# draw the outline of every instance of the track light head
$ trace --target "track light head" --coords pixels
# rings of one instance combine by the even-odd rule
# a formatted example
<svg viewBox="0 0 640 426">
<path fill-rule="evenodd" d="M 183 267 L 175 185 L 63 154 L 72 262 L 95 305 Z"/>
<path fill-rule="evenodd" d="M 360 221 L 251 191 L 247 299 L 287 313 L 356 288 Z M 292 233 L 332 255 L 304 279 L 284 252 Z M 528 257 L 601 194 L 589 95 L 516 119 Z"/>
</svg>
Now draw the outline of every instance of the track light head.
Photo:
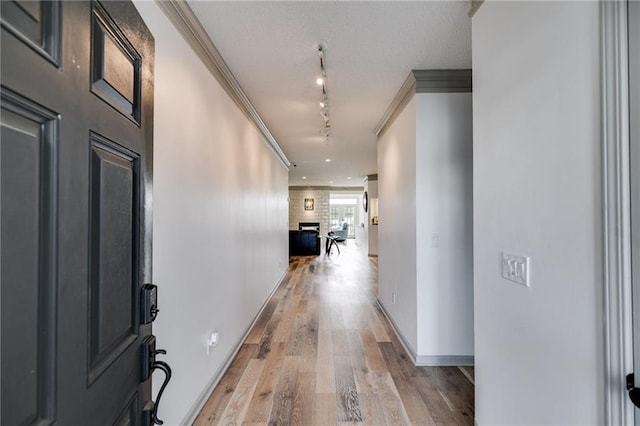
<svg viewBox="0 0 640 426">
<path fill-rule="evenodd" d="M 320 134 L 324 136 L 326 144 L 328 142 L 330 130 L 329 117 L 329 107 L 326 82 L 327 80 L 327 75 L 325 67 L 325 60 L 324 56 L 327 46 L 326 42 L 320 41 L 314 46 L 319 56 L 320 64 L 320 76 L 316 80 L 317 85 L 322 86 L 322 99 L 319 103 L 320 107 L 320 112 L 325 124 L 324 129 L 320 131 Z"/>
</svg>

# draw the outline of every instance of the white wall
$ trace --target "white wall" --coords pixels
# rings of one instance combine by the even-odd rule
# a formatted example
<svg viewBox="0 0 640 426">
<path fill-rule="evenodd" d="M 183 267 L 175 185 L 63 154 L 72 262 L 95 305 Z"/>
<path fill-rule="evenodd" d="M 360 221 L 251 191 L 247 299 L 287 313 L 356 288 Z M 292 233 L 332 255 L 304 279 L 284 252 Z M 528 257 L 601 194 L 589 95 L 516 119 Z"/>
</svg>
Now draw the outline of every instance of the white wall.
<svg viewBox="0 0 640 426">
<path fill-rule="evenodd" d="M 602 277 L 602 244 L 599 67 L 599 2 L 485 2 L 472 20 L 474 152 L 474 250 L 476 377 L 476 418 L 479 425 L 555 424 L 570 425 L 604 424 Z M 502 250 L 531 256 L 530 288 L 501 279 L 500 260 Z"/>
<path fill-rule="evenodd" d="M 417 312 L 418 330 L 417 353 L 424 363 L 432 363 L 435 357 L 446 356 L 473 357 L 473 278 L 472 143 L 472 93 L 419 93 L 415 95 L 417 120 L 416 159 L 417 260 Z"/>
<path fill-rule="evenodd" d="M 379 278 L 378 298 L 404 338 L 406 342 L 415 353 L 417 346 L 416 259 L 416 104 L 414 97 L 378 141 L 378 171 L 379 223 L 378 230 Z M 396 292 L 396 304 L 393 303 L 392 293 Z"/>
<path fill-rule="evenodd" d="M 472 98 L 470 93 L 421 93 L 415 95 L 395 120 L 378 140 L 379 242 L 379 299 L 419 365 L 469 364 L 474 354 L 473 319 L 472 163 Z"/>
<path fill-rule="evenodd" d="M 260 308 L 285 272 L 288 264 L 287 215 L 287 170 L 267 146 L 258 132 L 228 96 L 153 2 L 136 1 L 136 6 L 155 37 L 154 199 L 154 246 L 153 259 L 154 281 L 159 287 L 159 314 L 154 326 L 158 347 L 169 351 L 163 358 L 173 367 L 173 377 L 162 399 L 159 415 L 169 426 L 182 422 L 244 334 Z M 220 331 L 220 345 L 207 357 L 205 348 L 205 337 L 213 330 Z M 161 374 L 154 379 L 155 393 L 161 383 Z"/>
</svg>

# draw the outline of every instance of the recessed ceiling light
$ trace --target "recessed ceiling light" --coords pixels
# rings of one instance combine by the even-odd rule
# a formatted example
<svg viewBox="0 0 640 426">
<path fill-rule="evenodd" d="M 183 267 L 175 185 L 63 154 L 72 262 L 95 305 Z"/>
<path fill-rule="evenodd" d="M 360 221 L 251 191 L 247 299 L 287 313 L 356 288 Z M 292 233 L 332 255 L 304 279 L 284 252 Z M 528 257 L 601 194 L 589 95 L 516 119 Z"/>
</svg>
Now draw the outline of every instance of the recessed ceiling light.
<svg viewBox="0 0 640 426">
<path fill-rule="evenodd" d="M 333 161 L 329 158 L 325 159 L 325 162 L 329 162 Z"/>
<path fill-rule="evenodd" d="M 308 178 L 305 176 L 302 177 L 303 180 Z"/>
<path fill-rule="evenodd" d="M 329 181 L 330 185 L 331 184 L 335 183 L 333 181 Z"/>
<path fill-rule="evenodd" d="M 352 178 L 350 176 L 346 178 L 349 180 Z"/>
<path fill-rule="evenodd" d="M 322 86 L 324 82 L 324 78 L 320 77 L 316 80 L 317 85 Z"/>
</svg>

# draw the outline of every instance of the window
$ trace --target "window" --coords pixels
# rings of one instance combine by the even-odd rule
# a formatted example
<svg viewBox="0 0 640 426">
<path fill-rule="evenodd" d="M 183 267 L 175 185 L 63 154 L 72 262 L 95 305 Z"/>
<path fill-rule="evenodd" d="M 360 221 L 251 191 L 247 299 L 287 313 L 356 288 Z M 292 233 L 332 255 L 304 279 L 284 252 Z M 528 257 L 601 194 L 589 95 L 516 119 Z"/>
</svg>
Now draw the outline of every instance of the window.
<svg viewBox="0 0 640 426">
<path fill-rule="evenodd" d="M 358 198 L 352 196 L 348 198 L 330 198 L 330 228 L 340 228 L 345 221 L 349 226 L 348 231 L 349 229 L 348 238 L 355 238 L 355 226 L 357 222 L 357 214 Z"/>
</svg>

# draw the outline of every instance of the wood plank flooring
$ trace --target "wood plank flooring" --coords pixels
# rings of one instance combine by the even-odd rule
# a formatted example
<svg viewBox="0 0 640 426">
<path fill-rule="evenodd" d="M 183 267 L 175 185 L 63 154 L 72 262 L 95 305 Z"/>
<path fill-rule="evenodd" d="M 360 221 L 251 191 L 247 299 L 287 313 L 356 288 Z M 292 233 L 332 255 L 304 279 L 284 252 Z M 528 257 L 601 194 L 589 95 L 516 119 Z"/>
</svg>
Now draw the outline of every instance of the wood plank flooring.
<svg viewBox="0 0 640 426">
<path fill-rule="evenodd" d="M 415 367 L 406 354 L 386 319 L 376 304 L 377 278 L 377 259 L 369 257 L 349 239 L 341 248 L 342 253 L 315 257 L 292 257 L 287 275 L 257 321 L 230 367 L 213 392 L 195 421 L 195 425 L 342 425 L 350 424 L 371 425 L 472 425 L 474 417 L 474 398 L 473 367 Z"/>
</svg>

